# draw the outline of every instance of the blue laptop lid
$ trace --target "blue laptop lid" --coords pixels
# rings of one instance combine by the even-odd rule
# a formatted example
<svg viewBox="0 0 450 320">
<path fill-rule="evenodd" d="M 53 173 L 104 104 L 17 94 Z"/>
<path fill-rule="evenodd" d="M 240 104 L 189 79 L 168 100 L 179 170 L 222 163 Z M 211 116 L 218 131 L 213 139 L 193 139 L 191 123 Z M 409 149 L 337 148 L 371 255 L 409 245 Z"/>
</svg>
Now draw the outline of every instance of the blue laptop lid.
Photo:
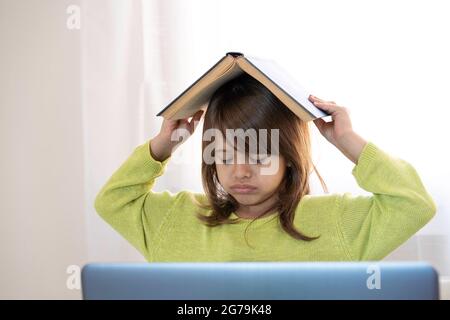
<svg viewBox="0 0 450 320">
<path fill-rule="evenodd" d="M 254 300 L 353 299 L 363 300 L 370 299 L 439 299 L 438 274 L 430 264 L 419 262 L 250 262 L 198 262 L 194 263 L 177 262 L 175 263 L 89 264 L 82 269 L 82 291 L 84 299 L 141 299 L 164 300 Z"/>
</svg>

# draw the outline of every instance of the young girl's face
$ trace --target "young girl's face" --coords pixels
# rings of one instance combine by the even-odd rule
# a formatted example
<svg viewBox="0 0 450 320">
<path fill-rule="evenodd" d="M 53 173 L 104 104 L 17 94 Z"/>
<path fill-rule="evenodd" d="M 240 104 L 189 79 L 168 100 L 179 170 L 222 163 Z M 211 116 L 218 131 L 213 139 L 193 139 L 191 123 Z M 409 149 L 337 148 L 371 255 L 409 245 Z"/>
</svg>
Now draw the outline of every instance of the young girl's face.
<svg viewBox="0 0 450 320">
<path fill-rule="evenodd" d="M 221 185 L 227 193 L 232 195 L 239 203 L 246 206 L 259 204 L 264 201 L 274 196 L 274 193 L 282 181 L 285 174 L 286 168 L 285 160 L 282 155 L 272 155 L 262 158 L 255 154 L 245 154 L 235 150 L 227 144 L 224 149 L 220 148 L 215 150 L 215 161 L 218 178 Z M 274 164 L 274 161 L 278 161 L 277 166 L 272 166 L 276 170 L 267 170 L 270 166 Z M 270 174 L 266 173 L 270 171 Z"/>
</svg>

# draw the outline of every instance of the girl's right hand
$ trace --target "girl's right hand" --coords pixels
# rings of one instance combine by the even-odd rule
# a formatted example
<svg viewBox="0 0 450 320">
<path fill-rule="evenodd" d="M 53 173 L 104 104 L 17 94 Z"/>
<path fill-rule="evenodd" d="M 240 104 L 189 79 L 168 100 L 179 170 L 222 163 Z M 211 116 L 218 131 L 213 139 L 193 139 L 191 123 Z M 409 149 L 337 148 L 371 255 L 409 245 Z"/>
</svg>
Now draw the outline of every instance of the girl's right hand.
<svg viewBox="0 0 450 320">
<path fill-rule="evenodd" d="M 188 131 L 189 136 L 193 134 L 204 112 L 203 110 L 199 110 L 192 116 L 190 121 L 187 120 L 190 118 L 175 120 L 170 120 L 164 119 L 159 133 L 151 140 L 150 147 L 153 158 L 159 161 L 163 161 L 169 157 L 176 148 L 187 140 L 183 137 Z"/>
</svg>

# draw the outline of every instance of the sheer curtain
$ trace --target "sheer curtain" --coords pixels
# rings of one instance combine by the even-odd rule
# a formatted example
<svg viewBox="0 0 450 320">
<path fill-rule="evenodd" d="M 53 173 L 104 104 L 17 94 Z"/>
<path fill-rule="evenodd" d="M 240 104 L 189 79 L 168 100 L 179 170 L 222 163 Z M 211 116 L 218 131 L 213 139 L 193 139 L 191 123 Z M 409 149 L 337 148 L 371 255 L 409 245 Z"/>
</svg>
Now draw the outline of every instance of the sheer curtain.
<svg viewBox="0 0 450 320">
<path fill-rule="evenodd" d="M 412 163 L 438 204 L 438 213 L 435 219 L 407 243 L 391 255 L 389 259 L 422 259 L 434 262 L 444 274 L 449 274 L 449 202 L 444 183 L 450 179 L 448 165 L 450 154 L 445 150 L 446 116 L 450 115 L 446 95 L 446 79 L 450 69 L 448 44 L 440 40 L 449 28 L 443 4 L 437 1 L 394 2 L 320 1 L 309 2 L 297 1 L 182 1 L 83 1 L 82 43 L 84 130 L 86 178 L 86 212 L 89 256 L 91 260 L 142 260 L 137 253 L 96 216 L 93 207 L 94 198 L 99 189 L 138 144 L 143 143 L 158 132 L 162 119 L 155 114 L 195 80 L 227 51 L 237 51 L 273 58 L 304 82 L 317 96 L 336 101 L 350 109 L 355 130 L 387 151 Z M 175 192 L 184 189 L 202 192 L 200 176 L 200 127 L 191 139 L 177 150 L 164 175 L 158 179 L 155 190 L 168 189 Z M 316 163 L 331 192 L 351 192 L 355 194 L 364 194 L 351 175 L 352 163 L 318 134 L 312 125 L 313 150 Z M 313 192 L 320 194 L 321 190 L 317 178 L 313 177 Z"/>
<path fill-rule="evenodd" d="M 143 140 L 144 120 L 143 92 L 144 74 L 142 12 L 141 1 L 117 1 L 83 1 L 82 6 L 82 58 L 83 122 L 85 153 L 86 208 L 87 252 L 90 261 L 113 260 L 121 261 L 135 258 L 134 253 L 96 214 L 93 205 L 95 197 L 102 186 L 136 145 Z"/>
<path fill-rule="evenodd" d="M 142 257 L 96 215 L 93 205 L 96 195 L 104 183 L 137 146 L 157 134 L 163 119 L 155 116 L 172 98 L 198 77 L 223 53 L 217 46 L 217 10 L 213 2 L 203 3 L 202 8 L 210 8 L 211 14 L 202 18 L 204 26 L 197 25 L 198 34 L 189 15 L 196 9 L 189 2 L 177 1 L 138 1 L 102 0 L 102 1 L 83 1 L 82 44 L 83 128 L 84 132 L 86 185 L 86 226 L 88 241 L 88 259 L 92 261 L 141 261 Z M 185 189 L 201 192 L 200 168 L 201 160 L 200 129 L 186 144 L 177 149 L 164 175 L 157 180 L 155 190 L 169 189 L 174 192 Z"/>
</svg>

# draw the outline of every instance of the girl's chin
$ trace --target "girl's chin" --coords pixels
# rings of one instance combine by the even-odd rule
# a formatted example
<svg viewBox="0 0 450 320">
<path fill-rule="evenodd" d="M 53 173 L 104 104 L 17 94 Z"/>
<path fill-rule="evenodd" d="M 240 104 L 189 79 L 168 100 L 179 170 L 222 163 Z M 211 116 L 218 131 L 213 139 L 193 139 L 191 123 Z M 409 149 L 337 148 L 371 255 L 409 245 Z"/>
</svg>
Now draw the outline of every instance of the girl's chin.
<svg viewBox="0 0 450 320">
<path fill-rule="evenodd" d="M 252 205 L 258 203 L 260 199 L 260 197 L 254 194 L 248 194 L 242 195 L 244 194 L 233 194 L 233 196 L 240 204 L 245 205 Z"/>
<path fill-rule="evenodd" d="M 232 193 L 233 196 L 237 198 L 241 198 L 246 199 L 253 198 L 253 199 L 258 197 L 258 194 L 252 193 Z"/>
</svg>

